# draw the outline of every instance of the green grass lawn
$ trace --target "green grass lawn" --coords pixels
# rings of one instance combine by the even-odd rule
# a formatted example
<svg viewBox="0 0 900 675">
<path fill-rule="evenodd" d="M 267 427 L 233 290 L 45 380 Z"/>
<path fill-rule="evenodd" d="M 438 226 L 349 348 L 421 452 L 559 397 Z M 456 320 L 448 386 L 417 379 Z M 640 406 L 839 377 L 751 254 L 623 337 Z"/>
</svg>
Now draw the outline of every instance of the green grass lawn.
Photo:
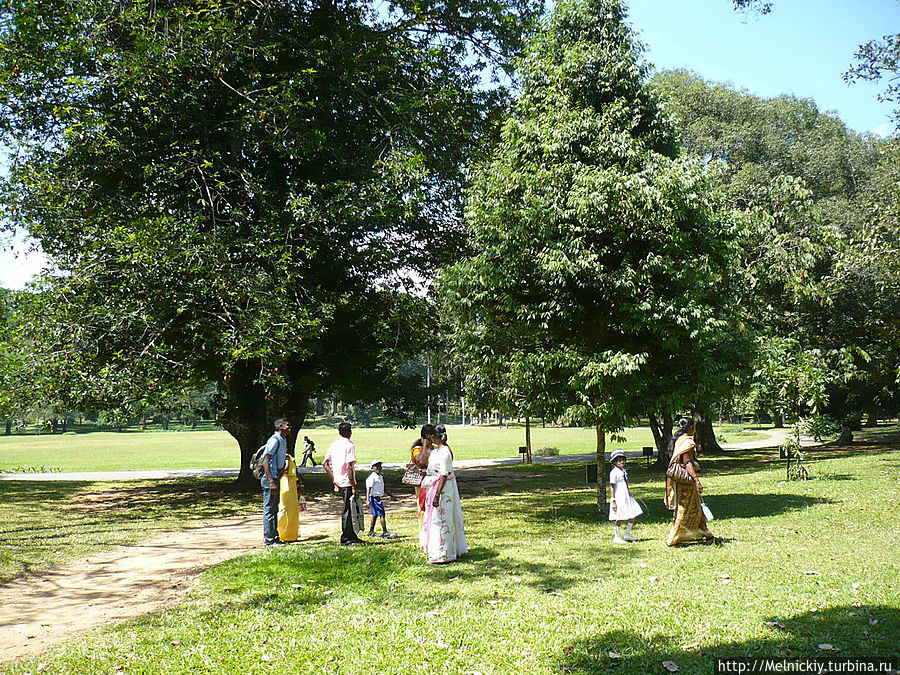
<svg viewBox="0 0 900 675">
<path fill-rule="evenodd" d="M 784 468 L 770 450 L 745 451 L 703 460 L 708 503 L 716 516 L 710 527 L 725 543 L 669 550 L 663 543 L 671 516 L 662 506 L 662 479 L 636 464 L 628 472 L 632 491 L 646 509 L 635 530 L 640 542 L 625 547 L 611 544 L 611 526 L 597 517 L 594 488 L 583 483 L 584 470 L 576 465 L 513 466 L 460 473 L 470 554 L 462 563 L 429 568 L 416 548 L 414 515 L 388 514 L 401 539 L 348 550 L 331 540 L 251 553 L 207 571 L 187 601 L 178 605 L 83 637 L 38 658 L 4 665 L 9 673 L 57 673 L 133 672 L 140 673 L 542 673 L 663 673 L 662 661 L 677 662 L 682 673 L 711 673 L 716 656 L 897 656 L 900 631 L 899 557 L 900 534 L 900 453 L 883 450 L 844 455 L 825 450 L 807 452 L 812 481 L 784 483 Z M 507 485 L 489 487 L 490 476 L 504 477 Z M 841 650 L 834 653 L 817 649 L 827 643 Z"/>
<path fill-rule="evenodd" d="M 238 467 L 239 457 L 236 441 L 224 431 L 200 431 L 142 432 L 138 431 L 51 435 L 22 435 L 0 436 L 0 471 L 21 471 L 25 468 L 49 467 L 63 471 L 141 470 Z M 449 441 L 458 459 L 471 459 L 518 456 L 518 447 L 525 444 L 525 433 L 522 427 L 452 427 L 449 431 Z M 353 439 L 357 447 L 360 464 L 366 464 L 377 458 L 387 462 L 408 461 L 410 447 L 416 436 L 417 431 L 386 428 L 360 428 L 354 430 Z M 532 428 L 532 446 L 535 450 L 547 446 L 556 448 L 563 454 L 592 452 L 596 444 L 594 429 L 543 427 Z M 608 441 L 609 447 L 635 449 L 654 444 L 649 428 L 634 428 L 625 430 L 626 443 Z M 321 461 L 329 445 L 337 436 L 336 431 L 325 429 L 302 429 L 299 436 L 308 435 L 317 446 L 316 460 Z M 718 429 L 729 443 L 765 437 L 758 432 L 748 431 L 738 425 L 724 425 Z"/>
</svg>

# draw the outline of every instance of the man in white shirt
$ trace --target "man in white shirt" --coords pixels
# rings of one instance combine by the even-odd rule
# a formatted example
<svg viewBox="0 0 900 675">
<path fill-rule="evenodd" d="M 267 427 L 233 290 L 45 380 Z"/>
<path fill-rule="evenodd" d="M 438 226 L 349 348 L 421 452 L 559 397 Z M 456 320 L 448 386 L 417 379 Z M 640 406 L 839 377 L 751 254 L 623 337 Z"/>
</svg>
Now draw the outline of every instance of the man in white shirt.
<svg viewBox="0 0 900 675">
<path fill-rule="evenodd" d="M 362 544 L 353 527 L 351 508 L 351 500 L 355 498 L 358 492 L 355 469 L 356 461 L 355 446 L 350 440 L 353 428 L 349 422 L 344 421 L 339 424 L 338 431 L 340 438 L 332 443 L 322 463 L 324 469 L 332 479 L 336 489 L 341 493 L 343 499 L 341 545 L 353 545 Z"/>
</svg>

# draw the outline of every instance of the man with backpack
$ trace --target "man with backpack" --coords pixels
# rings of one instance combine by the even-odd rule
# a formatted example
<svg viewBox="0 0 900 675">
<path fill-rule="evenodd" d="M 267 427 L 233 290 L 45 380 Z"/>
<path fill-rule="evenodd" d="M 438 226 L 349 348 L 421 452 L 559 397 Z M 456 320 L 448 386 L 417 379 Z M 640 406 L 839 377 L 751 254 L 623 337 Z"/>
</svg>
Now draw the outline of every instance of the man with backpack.
<svg viewBox="0 0 900 675">
<path fill-rule="evenodd" d="M 285 418 L 277 418 L 274 424 L 276 430 L 266 443 L 265 448 L 264 461 L 262 465 L 265 474 L 260 478 L 263 491 L 263 523 L 264 543 L 266 547 L 283 546 L 284 542 L 280 540 L 277 529 L 280 491 L 280 478 L 285 473 L 287 449 L 287 439 L 291 431 L 291 423 Z"/>
</svg>

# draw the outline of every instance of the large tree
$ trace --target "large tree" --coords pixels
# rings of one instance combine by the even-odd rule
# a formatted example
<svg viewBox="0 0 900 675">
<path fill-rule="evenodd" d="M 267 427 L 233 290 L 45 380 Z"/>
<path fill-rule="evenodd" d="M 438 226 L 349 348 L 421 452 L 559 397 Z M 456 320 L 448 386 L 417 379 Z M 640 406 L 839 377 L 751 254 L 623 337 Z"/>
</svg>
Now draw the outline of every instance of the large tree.
<svg viewBox="0 0 900 675">
<path fill-rule="evenodd" d="M 686 151 L 715 167 L 715 182 L 730 207 L 748 215 L 758 234 L 745 245 L 743 258 L 747 279 L 744 301 L 759 337 L 754 376 L 741 380 L 749 392 L 745 400 L 758 411 L 771 411 L 777 421 L 783 412 L 795 415 L 832 411 L 839 417 L 854 415 L 861 399 L 875 400 L 884 390 L 884 358 L 873 359 L 868 353 L 872 347 L 890 358 L 872 337 L 883 334 L 882 326 L 892 323 L 891 295 L 880 297 L 872 274 L 860 273 L 858 250 L 865 250 L 873 267 L 888 269 L 876 261 L 890 255 L 890 246 L 872 245 L 870 222 L 890 204 L 877 186 L 890 183 L 889 154 L 883 152 L 884 141 L 853 133 L 835 116 L 819 111 L 813 101 L 789 96 L 764 99 L 726 85 L 711 83 L 687 71 L 671 71 L 654 76 L 653 87 L 669 100 Z"/>
<path fill-rule="evenodd" d="M 466 213 L 474 253 L 446 270 L 438 279 L 469 386 L 540 396 L 539 404 L 560 407 L 568 418 L 597 428 L 598 508 L 605 509 L 604 468 L 605 433 L 619 430 L 637 414 L 653 408 L 657 398 L 693 400 L 716 369 L 730 366 L 715 358 L 730 330 L 741 331 L 729 311 L 735 283 L 736 237 L 714 214 L 700 165 L 679 159 L 674 133 L 645 84 L 647 69 L 640 58 L 641 48 L 627 26 L 623 7 L 616 0 L 572 0 L 559 3 L 529 45 L 520 65 L 521 91 L 492 156 L 475 172 Z"/>
<path fill-rule="evenodd" d="M 528 0 L 452 3 L 395 1 L 375 6 L 360 0 L 305 2 L 66 0 L 3 0 L 0 4 L 0 142 L 11 149 L 9 175 L 3 185 L 4 219 L 31 232 L 57 265 L 42 287 L 46 305 L 34 326 L 44 348 L 41 365 L 51 368 L 61 396 L 101 407 L 215 381 L 222 394 L 222 424 L 240 443 L 244 479 L 249 456 L 269 431 L 271 415 L 286 414 L 300 428 L 310 394 L 324 389 L 346 400 L 389 396 L 391 382 L 401 389 L 399 362 L 413 347 L 418 302 L 406 287 L 430 269 L 429 241 L 456 246 L 463 165 L 487 130 L 502 95 L 481 85 L 485 63 L 502 64 L 515 49 L 531 11 Z"/>
</svg>

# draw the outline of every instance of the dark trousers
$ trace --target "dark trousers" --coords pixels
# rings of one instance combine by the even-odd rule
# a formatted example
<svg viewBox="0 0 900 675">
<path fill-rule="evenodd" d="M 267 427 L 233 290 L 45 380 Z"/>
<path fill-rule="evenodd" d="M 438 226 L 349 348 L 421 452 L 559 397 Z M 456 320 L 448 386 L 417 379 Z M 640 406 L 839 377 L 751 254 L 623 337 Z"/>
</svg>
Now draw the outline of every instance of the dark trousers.
<svg viewBox="0 0 900 675">
<path fill-rule="evenodd" d="M 308 459 L 312 462 L 313 467 L 317 466 L 317 464 L 311 453 L 304 453 L 302 460 L 301 467 L 305 467 Z"/>
<path fill-rule="evenodd" d="M 357 535 L 353 527 L 351 508 L 351 501 L 353 498 L 353 487 L 342 487 L 341 490 L 343 501 L 343 506 L 341 518 L 342 525 L 341 542 L 343 544 L 354 541 L 361 541 Z"/>
<path fill-rule="evenodd" d="M 280 493 L 277 491 L 273 493 L 268 487 L 268 479 L 263 475 L 261 482 L 263 489 L 263 522 L 264 544 L 270 544 L 279 540 L 277 525 L 279 504 L 280 500 Z"/>
</svg>

